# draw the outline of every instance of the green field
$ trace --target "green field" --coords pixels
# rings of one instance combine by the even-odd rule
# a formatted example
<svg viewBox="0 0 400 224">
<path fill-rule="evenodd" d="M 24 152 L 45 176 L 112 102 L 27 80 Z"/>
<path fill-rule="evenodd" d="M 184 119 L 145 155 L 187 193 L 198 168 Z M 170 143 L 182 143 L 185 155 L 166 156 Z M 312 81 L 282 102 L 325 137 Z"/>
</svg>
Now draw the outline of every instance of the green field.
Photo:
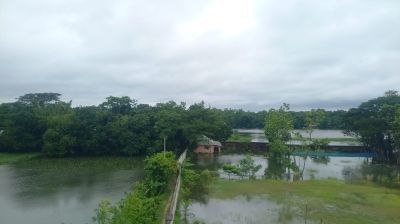
<svg viewBox="0 0 400 224">
<path fill-rule="evenodd" d="M 312 220 L 315 223 L 329 223 L 346 224 L 344 223 L 365 224 L 379 223 L 391 224 L 400 223 L 400 188 L 388 188 L 375 185 L 371 183 L 355 184 L 349 184 L 336 180 L 317 180 L 289 183 L 291 182 L 269 180 L 237 181 L 230 181 L 220 179 L 213 184 L 213 192 L 211 197 L 222 199 L 231 199 L 241 195 L 249 196 L 254 195 L 267 195 L 268 200 L 271 200 L 280 204 L 286 204 L 292 207 L 294 212 L 290 216 L 299 216 L 303 217 L 306 206 L 308 210 L 308 220 Z"/>
</svg>

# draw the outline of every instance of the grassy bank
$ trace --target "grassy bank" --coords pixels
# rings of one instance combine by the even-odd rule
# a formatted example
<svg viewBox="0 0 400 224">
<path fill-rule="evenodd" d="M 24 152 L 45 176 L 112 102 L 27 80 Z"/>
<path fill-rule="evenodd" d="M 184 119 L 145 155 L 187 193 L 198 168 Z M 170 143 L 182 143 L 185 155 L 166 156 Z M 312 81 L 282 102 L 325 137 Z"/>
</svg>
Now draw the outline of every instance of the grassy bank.
<svg viewBox="0 0 400 224">
<path fill-rule="evenodd" d="M 213 184 L 213 193 L 212 197 L 223 199 L 229 199 L 241 195 L 267 195 L 268 199 L 280 203 L 287 203 L 296 208 L 301 214 L 305 210 L 306 204 L 309 210 L 308 219 L 320 223 L 352 223 L 356 224 L 375 223 L 383 223 L 388 224 L 393 223 L 400 223 L 400 189 L 391 189 L 374 185 L 370 183 L 360 184 L 347 184 L 343 182 L 335 180 L 318 180 L 290 183 L 282 181 L 263 180 L 245 181 L 237 181 L 219 180 Z"/>
<path fill-rule="evenodd" d="M 38 154 L 34 153 L 0 153 L 0 165 L 8 164 L 12 163 L 17 162 L 28 160 L 30 159 L 38 156 Z"/>
</svg>

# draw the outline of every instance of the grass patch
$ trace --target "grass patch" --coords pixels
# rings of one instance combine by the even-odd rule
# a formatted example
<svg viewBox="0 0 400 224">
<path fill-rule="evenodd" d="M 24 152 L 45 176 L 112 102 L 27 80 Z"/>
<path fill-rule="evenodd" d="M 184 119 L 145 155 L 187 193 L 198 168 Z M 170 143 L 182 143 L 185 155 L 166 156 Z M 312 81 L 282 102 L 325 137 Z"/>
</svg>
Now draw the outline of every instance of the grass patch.
<svg viewBox="0 0 400 224">
<path fill-rule="evenodd" d="M 40 154 L 36 153 L 0 153 L 0 165 L 8 164 L 22 161 L 26 161 L 38 156 Z"/>
<path fill-rule="evenodd" d="M 279 203 L 288 203 L 302 212 L 307 204 L 310 210 L 309 215 L 309 219 L 319 223 L 322 219 L 324 223 L 352 223 L 356 224 L 373 223 L 380 223 L 391 224 L 400 223 L 400 189 L 392 189 L 375 185 L 371 183 L 357 184 L 349 184 L 336 180 L 314 180 L 290 183 L 291 182 L 268 180 L 259 180 L 243 181 L 239 180 L 231 181 L 220 179 L 213 184 L 213 197 L 224 199 L 233 198 L 240 195 L 268 195 L 269 199 Z"/>
</svg>

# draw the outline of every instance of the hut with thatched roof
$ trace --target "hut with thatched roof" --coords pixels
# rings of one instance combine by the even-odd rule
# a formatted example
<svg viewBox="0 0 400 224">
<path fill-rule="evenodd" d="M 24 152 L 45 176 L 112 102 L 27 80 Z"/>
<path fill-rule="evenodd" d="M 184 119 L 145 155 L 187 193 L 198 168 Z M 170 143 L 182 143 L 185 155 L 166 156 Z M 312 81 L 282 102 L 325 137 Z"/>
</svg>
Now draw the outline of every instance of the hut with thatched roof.
<svg viewBox="0 0 400 224">
<path fill-rule="evenodd" d="M 199 137 L 197 142 L 197 146 L 194 151 L 196 153 L 206 153 L 210 154 L 217 153 L 221 152 L 222 144 L 219 142 L 211 139 L 204 135 Z"/>
</svg>

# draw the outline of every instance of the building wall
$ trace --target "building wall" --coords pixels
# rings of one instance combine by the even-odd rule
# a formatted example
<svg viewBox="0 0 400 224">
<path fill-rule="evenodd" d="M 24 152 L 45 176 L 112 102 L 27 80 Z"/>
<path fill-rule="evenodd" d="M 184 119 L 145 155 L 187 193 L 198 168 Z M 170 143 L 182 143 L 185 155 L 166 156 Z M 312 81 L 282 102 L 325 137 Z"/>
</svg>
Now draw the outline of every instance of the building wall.
<svg viewBox="0 0 400 224">
<path fill-rule="evenodd" d="M 204 145 L 200 145 L 193 151 L 196 153 L 212 153 L 210 154 L 214 153 L 214 146 L 210 146 L 206 147 Z"/>
</svg>

